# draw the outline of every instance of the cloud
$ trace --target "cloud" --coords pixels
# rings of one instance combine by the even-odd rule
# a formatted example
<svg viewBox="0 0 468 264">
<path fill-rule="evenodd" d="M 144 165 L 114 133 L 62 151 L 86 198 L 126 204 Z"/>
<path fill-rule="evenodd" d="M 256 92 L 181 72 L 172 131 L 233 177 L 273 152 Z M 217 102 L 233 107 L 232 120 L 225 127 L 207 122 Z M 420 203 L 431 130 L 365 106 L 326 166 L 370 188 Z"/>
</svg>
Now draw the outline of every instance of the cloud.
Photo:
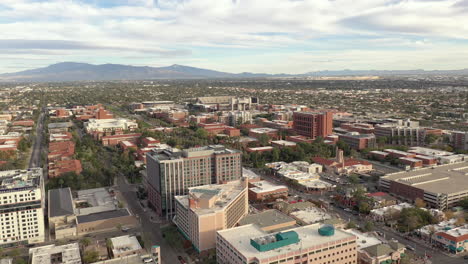
<svg viewBox="0 0 468 264">
<path fill-rule="evenodd" d="M 47 0 L 2 0 L 0 6 L 0 49 L 26 54 L 42 55 L 50 61 L 65 56 L 71 59 L 93 57 L 93 61 L 135 64 L 141 64 L 143 55 L 165 59 L 174 59 L 170 63 L 194 62 L 242 71 L 257 69 L 257 62 L 267 62 L 266 71 L 279 69 L 267 63 L 281 57 L 295 58 L 292 54 L 320 51 L 332 56 L 338 50 L 349 52 L 356 50 L 370 50 L 386 56 L 396 50 L 410 51 L 422 46 L 430 46 L 438 52 L 437 45 L 452 49 L 463 47 L 468 39 L 467 0 L 428 1 L 424 0 L 304 0 L 300 1 L 276 0 L 243 0 Z M 371 66 L 375 58 L 361 58 Z M 339 61 L 334 58 L 318 59 L 318 61 Z M 353 68 L 354 64 L 343 64 L 342 68 Z M 3 61 L 0 65 L 0 71 L 8 66 Z M 441 54 L 428 54 L 428 60 Z M 244 61 L 233 60 L 232 57 L 244 58 Z M 286 71 L 291 67 L 281 66 Z M 316 66 L 313 61 L 308 66 Z M 222 63 L 231 61 L 236 63 Z"/>
</svg>

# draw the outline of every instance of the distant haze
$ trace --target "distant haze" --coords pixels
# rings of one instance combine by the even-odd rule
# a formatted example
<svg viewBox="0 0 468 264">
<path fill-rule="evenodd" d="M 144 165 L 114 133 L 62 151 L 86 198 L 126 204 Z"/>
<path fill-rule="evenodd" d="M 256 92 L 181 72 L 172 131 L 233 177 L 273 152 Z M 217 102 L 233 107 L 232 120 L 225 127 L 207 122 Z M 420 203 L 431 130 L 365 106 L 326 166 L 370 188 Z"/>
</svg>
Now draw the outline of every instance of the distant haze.
<svg viewBox="0 0 468 264">
<path fill-rule="evenodd" d="M 468 75 L 468 69 L 461 70 L 439 71 L 410 70 L 392 71 L 380 71 L 376 70 L 362 71 L 345 70 L 339 71 L 319 71 L 293 75 L 291 74 L 280 74 L 252 73 L 244 72 L 238 74 L 198 68 L 174 64 L 170 66 L 162 67 L 135 66 L 115 64 L 109 64 L 95 65 L 86 63 L 68 62 L 62 62 L 46 67 L 12 73 L 0 74 L 0 81 L 33 81 L 37 82 L 60 81 L 83 81 L 126 80 L 163 79 L 195 79 L 218 78 L 265 78 L 298 77 L 341 76 L 378 76 L 401 75 Z"/>
</svg>

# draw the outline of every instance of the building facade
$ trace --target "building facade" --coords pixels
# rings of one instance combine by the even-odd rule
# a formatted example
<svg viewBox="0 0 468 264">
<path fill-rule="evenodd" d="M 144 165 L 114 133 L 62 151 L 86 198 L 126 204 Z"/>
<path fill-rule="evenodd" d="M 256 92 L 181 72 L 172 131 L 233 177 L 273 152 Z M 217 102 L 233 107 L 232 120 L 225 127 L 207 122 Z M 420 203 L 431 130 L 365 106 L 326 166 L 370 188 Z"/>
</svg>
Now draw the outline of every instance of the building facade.
<svg viewBox="0 0 468 264">
<path fill-rule="evenodd" d="M 31 244 L 44 242 L 45 238 L 44 211 L 45 206 L 44 187 L 42 168 L 33 168 L 26 170 L 13 170 L 0 172 L 0 223 L 1 227 L 0 244 L 5 247 L 21 244 Z"/>
<path fill-rule="evenodd" d="M 333 126 L 333 112 L 294 112 L 293 117 L 293 128 L 295 132 L 299 135 L 305 136 L 314 139 L 318 137 L 325 137 L 332 134 Z"/>
<path fill-rule="evenodd" d="M 357 259 L 356 236 L 345 232 L 328 225 L 322 226 L 319 224 L 308 225 L 287 230 L 277 233 L 267 233 L 257 226 L 252 224 L 226 230 L 218 231 L 216 244 L 217 256 L 217 262 L 220 264 L 280 264 L 313 263 L 324 264 L 328 263 L 345 264 L 357 264 Z"/>
<path fill-rule="evenodd" d="M 148 200 L 150 204 L 156 211 L 160 215 L 173 215 L 175 211 L 175 196 L 184 195 L 188 194 L 188 188 L 197 186 L 213 184 L 219 184 L 240 179 L 242 175 L 241 158 L 241 151 L 229 149 L 221 145 L 211 145 L 203 147 L 187 149 L 182 151 L 177 149 L 156 150 L 147 154 L 147 160 L 146 187 L 148 194 Z"/>
<path fill-rule="evenodd" d="M 238 224 L 241 219 L 248 214 L 248 205 L 247 186 L 248 182 L 246 178 L 242 178 L 241 180 L 224 184 L 200 186 L 190 188 L 188 195 L 175 197 L 176 201 L 176 215 L 173 220 L 180 230 L 192 243 L 199 252 L 216 247 L 216 231 L 231 228 Z"/>
<path fill-rule="evenodd" d="M 350 148 L 357 150 L 362 150 L 368 148 L 374 148 L 377 146 L 376 141 L 376 137 L 372 134 L 361 134 L 358 132 L 351 132 L 343 135 L 339 135 L 339 140 L 341 140 L 347 144 L 348 144 Z"/>
<path fill-rule="evenodd" d="M 379 185 L 380 189 L 388 192 L 402 199 L 413 201 L 418 198 L 422 199 L 426 202 L 428 206 L 441 210 L 445 210 L 457 205 L 458 202 L 468 196 L 468 183 L 465 178 L 468 172 L 468 162 L 460 162 L 451 164 L 410 171 L 406 171 L 389 174 L 380 178 Z"/>
<path fill-rule="evenodd" d="M 457 132 L 452 132 L 452 140 L 454 148 L 460 150 L 464 150 L 464 151 L 468 150 L 468 132 L 467 132 L 455 131 Z"/>
</svg>

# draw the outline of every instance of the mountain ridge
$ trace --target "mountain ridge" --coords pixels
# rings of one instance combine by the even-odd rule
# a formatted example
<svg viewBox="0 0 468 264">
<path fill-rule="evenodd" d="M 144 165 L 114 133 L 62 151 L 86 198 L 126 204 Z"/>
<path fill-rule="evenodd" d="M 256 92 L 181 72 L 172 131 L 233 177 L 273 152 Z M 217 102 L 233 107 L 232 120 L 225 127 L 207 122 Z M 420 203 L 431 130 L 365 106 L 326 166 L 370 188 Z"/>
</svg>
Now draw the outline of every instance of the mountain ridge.
<svg viewBox="0 0 468 264">
<path fill-rule="evenodd" d="M 303 74 L 274 74 L 245 72 L 239 73 L 231 73 L 188 66 L 176 64 L 162 67 L 136 66 L 110 63 L 97 65 L 93 64 L 78 62 L 61 62 L 44 67 L 17 72 L 0 74 L 0 81 L 88 81 L 127 80 L 160 79 L 196 79 L 219 78 L 265 78 L 298 77 L 298 78 L 309 77 L 342 76 L 380 76 L 403 75 L 468 75 L 468 69 L 454 70 L 438 70 L 426 71 L 422 69 L 410 70 L 349 70 L 349 69 L 334 71 L 325 70 L 321 71 L 307 72 Z"/>
</svg>

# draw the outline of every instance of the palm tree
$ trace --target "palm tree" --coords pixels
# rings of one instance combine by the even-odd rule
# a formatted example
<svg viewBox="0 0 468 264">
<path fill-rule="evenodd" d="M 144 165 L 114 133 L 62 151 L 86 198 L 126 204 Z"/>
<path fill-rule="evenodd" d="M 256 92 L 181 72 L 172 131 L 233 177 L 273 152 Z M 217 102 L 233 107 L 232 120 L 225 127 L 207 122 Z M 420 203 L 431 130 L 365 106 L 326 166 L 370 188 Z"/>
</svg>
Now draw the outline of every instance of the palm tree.
<svg viewBox="0 0 468 264">
<path fill-rule="evenodd" d="M 82 251 L 91 244 L 91 240 L 90 239 L 85 237 L 86 238 L 81 239 L 79 242 L 80 245 L 82 249 Z"/>
</svg>

